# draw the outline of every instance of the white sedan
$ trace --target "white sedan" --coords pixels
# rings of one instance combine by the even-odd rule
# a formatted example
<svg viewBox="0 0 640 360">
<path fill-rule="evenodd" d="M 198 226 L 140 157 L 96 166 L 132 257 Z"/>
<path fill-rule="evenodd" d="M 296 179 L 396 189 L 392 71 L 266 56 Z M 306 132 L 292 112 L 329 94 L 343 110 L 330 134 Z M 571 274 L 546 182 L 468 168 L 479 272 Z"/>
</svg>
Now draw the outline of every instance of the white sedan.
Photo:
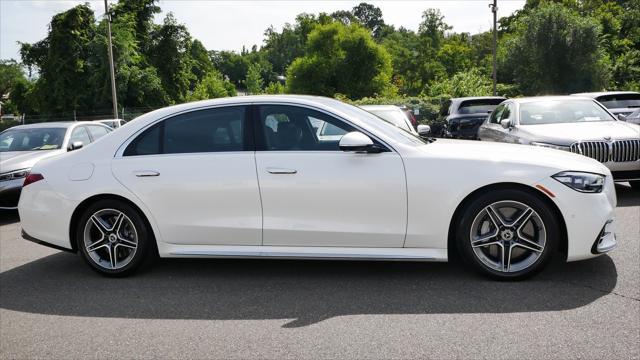
<svg viewBox="0 0 640 360">
<path fill-rule="evenodd" d="M 615 191 L 610 171 L 598 161 L 579 155 L 546 148 L 440 139 L 425 141 L 363 110 L 332 99 L 303 96 L 263 96 L 219 99 L 173 106 L 148 113 L 82 151 L 72 152 L 38 162 L 26 179 L 18 207 L 25 239 L 81 254 L 92 268 L 103 274 L 117 276 L 129 274 L 157 252 L 161 257 L 366 259 L 381 260 L 446 261 L 452 252 L 459 252 L 471 266 L 497 279 L 521 279 L 540 271 L 556 253 L 571 261 L 589 259 L 616 247 L 614 231 Z M 320 121 L 341 129 L 341 136 L 319 137 L 316 133 Z"/>
</svg>

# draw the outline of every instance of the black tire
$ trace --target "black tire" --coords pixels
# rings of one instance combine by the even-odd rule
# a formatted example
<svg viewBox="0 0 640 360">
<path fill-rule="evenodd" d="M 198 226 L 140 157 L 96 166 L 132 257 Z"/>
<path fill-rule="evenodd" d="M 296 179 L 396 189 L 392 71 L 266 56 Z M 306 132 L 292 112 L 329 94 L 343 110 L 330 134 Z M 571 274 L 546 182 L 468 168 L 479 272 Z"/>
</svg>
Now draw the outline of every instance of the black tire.
<svg viewBox="0 0 640 360">
<path fill-rule="evenodd" d="M 533 193 L 527 191 L 515 189 L 502 189 L 488 192 L 480 195 L 471 200 L 463 211 L 457 226 L 456 237 L 457 247 L 466 264 L 470 265 L 476 270 L 485 275 L 498 280 L 522 280 L 537 274 L 545 267 L 551 258 L 551 254 L 556 252 L 560 240 L 561 226 L 552 209 L 541 199 Z M 523 209 L 528 207 L 536 212 L 530 223 L 523 224 L 539 234 L 543 233 L 540 229 L 545 231 L 542 251 L 531 251 L 518 246 L 505 239 L 503 235 L 513 239 L 504 230 L 514 229 L 506 227 L 502 230 L 497 228 L 487 233 L 496 234 L 495 238 L 480 242 L 488 245 L 475 247 L 471 245 L 473 235 L 472 228 L 476 224 L 482 224 L 485 228 L 490 218 L 485 209 L 491 204 L 508 204 L 510 203 L 524 205 Z M 509 248 L 516 249 L 522 253 L 522 269 L 511 271 L 511 257 L 508 258 L 506 270 L 501 266 L 501 270 L 497 270 L 484 263 L 491 259 L 491 252 L 496 253 L 499 258 L 501 249 Z M 519 239 L 520 232 L 517 232 L 513 243 L 529 244 Z M 513 218 L 517 218 L 519 214 L 514 207 Z M 500 242 L 501 245 L 489 245 L 489 242 Z M 506 259 L 502 256 L 501 261 Z M 527 251 L 531 255 L 526 255 Z"/>
<path fill-rule="evenodd" d="M 138 210 L 126 203 L 118 200 L 106 199 L 98 201 L 90 206 L 84 211 L 79 220 L 76 227 L 76 241 L 77 247 L 81 255 L 90 267 L 102 275 L 113 277 L 122 277 L 130 275 L 139 269 L 141 265 L 147 265 L 153 258 L 155 247 L 155 240 L 151 231 L 148 227 L 146 222 Z M 136 233 L 137 247 L 124 266 L 117 268 L 108 268 L 99 264 L 89 253 L 85 244 L 85 231 L 101 232 L 96 225 L 88 224 L 94 214 L 112 210 L 123 213 L 127 221 L 127 229 L 131 231 L 131 224 L 134 230 L 129 233 Z M 111 257 L 111 252 L 106 248 L 90 252 L 96 256 L 98 251 Z M 133 251 L 123 246 L 118 250 L 112 250 L 116 253 L 116 259 L 119 251 L 120 254 Z M 108 245 L 110 241 L 104 240 Z"/>
<path fill-rule="evenodd" d="M 635 180 L 633 181 L 629 181 L 630 186 L 631 184 L 632 189 L 637 190 L 635 191 L 640 191 L 640 180 Z"/>
</svg>

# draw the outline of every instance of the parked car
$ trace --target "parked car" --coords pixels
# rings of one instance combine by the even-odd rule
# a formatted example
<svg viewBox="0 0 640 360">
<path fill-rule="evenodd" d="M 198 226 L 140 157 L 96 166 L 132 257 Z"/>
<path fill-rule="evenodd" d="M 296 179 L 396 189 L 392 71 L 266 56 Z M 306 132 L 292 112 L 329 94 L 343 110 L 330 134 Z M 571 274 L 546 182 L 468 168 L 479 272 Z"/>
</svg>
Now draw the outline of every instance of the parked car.
<svg viewBox="0 0 640 360">
<path fill-rule="evenodd" d="M 596 100 L 606 107 L 609 111 L 621 120 L 626 120 L 627 116 L 634 112 L 634 110 L 640 108 L 640 93 L 629 91 L 613 91 L 609 92 L 596 92 L 572 94 L 576 96 L 588 97 Z"/>
<path fill-rule="evenodd" d="M 414 111 L 405 105 L 402 105 L 398 107 L 404 112 L 414 128 L 415 129 L 417 129 L 418 125 L 418 122 L 415 116 Z"/>
<path fill-rule="evenodd" d="M 104 120 L 98 120 L 94 121 L 105 125 L 111 127 L 109 128 L 115 129 L 120 127 L 126 123 L 127 122 L 121 119 L 106 119 Z"/>
<path fill-rule="evenodd" d="M 398 127 L 417 136 L 418 134 L 406 112 L 399 107 L 394 105 L 363 105 L 359 107 Z"/>
<path fill-rule="evenodd" d="M 18 201 L 24 180 L 34 164 L 43 159 L 80 148 L 111 132 L 113 130 L 104 125 L 91 122 L 51 122 L 45 123 L 15 126 L 0 133 L 0 210 L 17 210 Z"/>
<path fill-rule="evenodd" d="M 606 165 L 612 172 L 614 180 L 620 182 L 630 181 L 633 187 L 640 189 L 640 126 L 618 120 L 599 103 L 593 99 L 574 96 L 557 96 L 555 97 L 536 97 L 513 99 L 506 101 L 500 105 L 480 128 L 479 135 L 481 140 L 536 145 L 576 153 L 595 159 Z"/>
<path fill-rule="evenodd" d="M 639 108 L 629 115 L 626 116 L 624 121 L 631 123 L 640 125 L 640 108 Z"/>
<path fill-rule="evenodd" d="M 453 98 L 444 102 L 440 111 L 436 122 L 442 125 L 438 127 L 432 126 L 432 132 L 435 136 L 463 139 L 477 139 L 478 131 L 480 126 L 497 106 L 507 98 L 501 97 L 465 97 L 463 98 Z"/>
<path fill-rule="evenodd" d="M 357 107 L 329 98 L 283 95 L 225 98 L 178 105 L 150 112 L 86 149 L 38 162 L 25 180 L 19 207 L 24 239 L 79 253 L 93 269 L 105 275 L 120 276 L 132 273 L 145 259 L 156 252 L 162 257 L 193 257 L 357 259 L 425 261 L 447 261 L 449 252 L 458 250 L 474 268 L 498 279 L 521 279 L 543 269 L 558 248 L 565 250 L 563 257 L 571 261 L 591 258 L 615 248 L 614 222 L 616 195 L 610 171 L 603 164 L 584 156 L 537 147 L 441 139 L 425 141 Z M 311 120 L 329 123 L 342 131 L 339 139 L 319 139 Z"/>
</svg>

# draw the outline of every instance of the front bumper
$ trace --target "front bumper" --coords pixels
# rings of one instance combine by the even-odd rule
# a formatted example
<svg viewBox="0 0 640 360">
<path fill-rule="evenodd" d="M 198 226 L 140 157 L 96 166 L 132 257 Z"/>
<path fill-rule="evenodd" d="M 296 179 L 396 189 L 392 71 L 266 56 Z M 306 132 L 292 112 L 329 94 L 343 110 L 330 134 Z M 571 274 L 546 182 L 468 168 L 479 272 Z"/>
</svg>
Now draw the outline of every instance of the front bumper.
<svg viewBox="0 0 640 360">
<path fill-rule="evenodd" d="M 567 238 L 567 261 L 574 261 L 592 258 L 614 249 L 616 245 L 615 230 L 615 217 L 616 197 L 613 179 L 607 175 L 603 192 L 595 194 L 578 192 L 551 178 L 545 179 L 538 183 L 556 195 L 552 199 L 562 214 L 566 226 Z"/>
<path fill-rule="evenodd" d="M 24 179 L 16 179 L 14 180 L 4 181 L 0 182 L 0 210 L 16 210 L 18 205 Z"/>
</svg>

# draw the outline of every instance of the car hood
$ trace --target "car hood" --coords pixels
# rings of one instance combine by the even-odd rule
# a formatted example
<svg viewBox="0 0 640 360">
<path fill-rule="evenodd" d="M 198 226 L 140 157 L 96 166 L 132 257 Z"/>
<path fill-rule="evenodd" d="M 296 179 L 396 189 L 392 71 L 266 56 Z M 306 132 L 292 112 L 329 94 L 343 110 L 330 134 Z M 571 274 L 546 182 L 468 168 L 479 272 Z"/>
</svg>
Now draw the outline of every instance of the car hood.
<svg viewBox="0 0 640 360">
<path fill-rule="evenodd" d="M 552 124 L 530 125 L 518 125 L 519 136 L 531 141 L 548 142 L 559 145 L 569 145 L 577 141 L 596 140 L 638 139 L 640 136 L 640 126 L 622 121 L 605 121 L 601 122 L 568 123 Z"/>
<path fill-rule="evenodd" d="M 57 150 L 49 150 L 27 151 L 0 152 L 0 172 L 6 172 L 33 167 L 34 164 L 40 160 L 54 156 L 65 152 L 59 149 Z"/>
<path fill-rule="evenodd" d="M 554 173 L 569 170 L 608 174 L 609 170 L 604 165 L 593 159 L 580 155 L 565 151 L 526 145 L 466 140 L 438 139 L 430 144 L 421 146 L 421 151 L 430 156 L 435 156 L 447 159 L 461 159 L 491 163 L 512 164 L 514 172 L 519 166 L 526 167 L 535 166 L 545 168 Z"/>
</svg>

